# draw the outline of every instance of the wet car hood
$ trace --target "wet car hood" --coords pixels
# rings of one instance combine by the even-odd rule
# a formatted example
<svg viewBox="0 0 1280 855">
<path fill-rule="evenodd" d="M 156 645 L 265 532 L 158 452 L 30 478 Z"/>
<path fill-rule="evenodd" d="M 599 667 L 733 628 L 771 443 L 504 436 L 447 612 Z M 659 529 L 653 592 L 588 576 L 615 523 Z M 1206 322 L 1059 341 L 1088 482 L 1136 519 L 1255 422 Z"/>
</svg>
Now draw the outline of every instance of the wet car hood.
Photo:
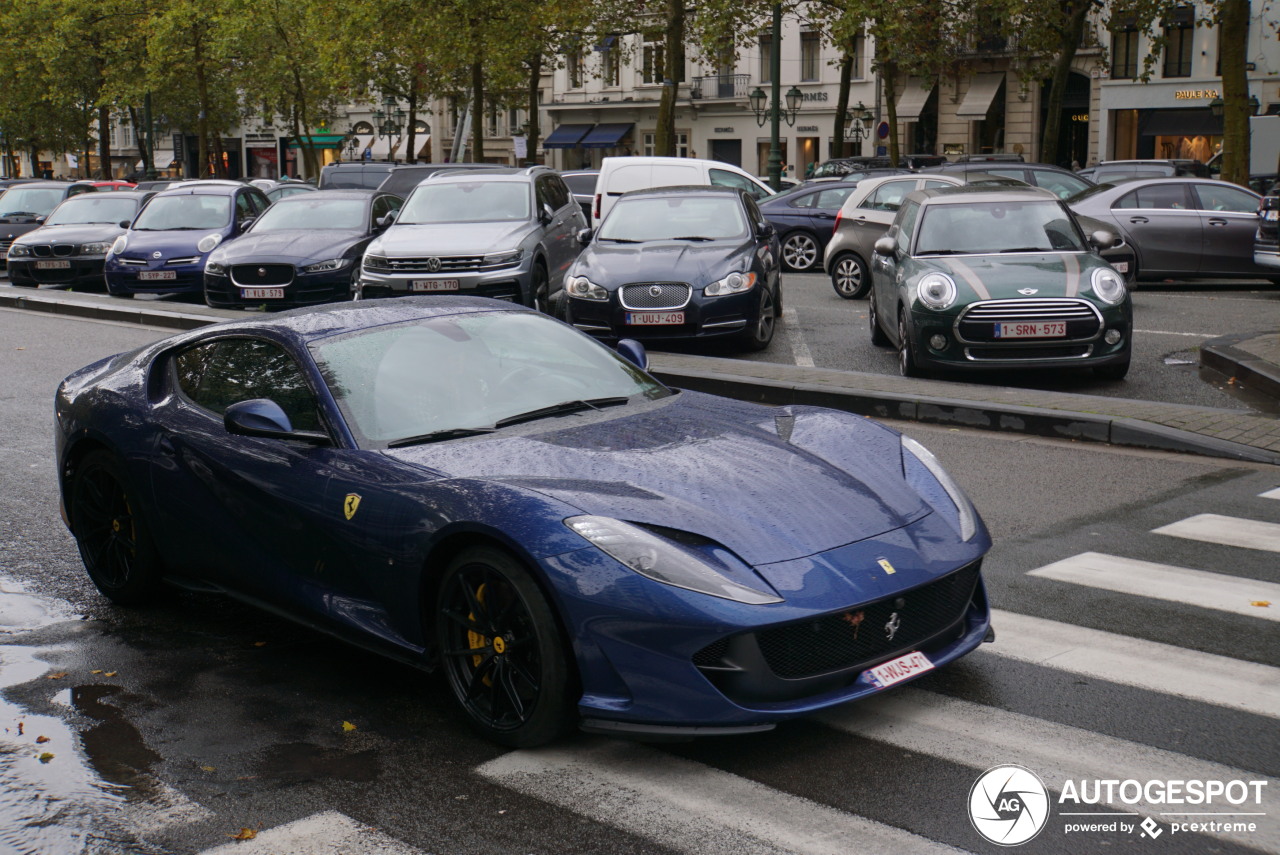
<svg viewBox="0 0 1280 855">
<path fill-rule="evenodd" d="M 369 250 L 377 254 L 395 257 L 435 255 L 480 255 L 517 249 L 530 226 L 530 221 L 508 222 L 486 223 L 393 224 L 376 242 L 377 250 Z"/>
<path fill-rule="evenodd" d="M 1091 253 L 1052 253 L 1014 253 L 920 258 L 918 272 L 922 274 L 936 269 L 948 274 L 954 279 L 960 294 L 959 304 L 979 299 L 1006 299 L 1079 297 L 1094 300 L 1090 277 L 1094 268 L 1106 266 L 1102 259 Z M 1034 294 L 1018 293 L 1025 289 L 1036 289 Z"/>
<path fill-rule="evenodd" d="M 579 257 L 574 268 L 575 275 L 585 276 L 597 285 L 606 286 L 639 281 L 673 281 L 688 282 L 697 286 L 717 280 L 736 270 L 750 269 L 738 261 L 745 255 L 748 262 L 753 243 L 742 241 L 693 242 L 689 241 L 652 241 L 639 244 L 616 244 L 598 240 L 592 243 Z"/>
<path fill-rule="evenodd" d="M 95 223 L 88 224 L 47 225 L 27 233 L 22 239 L 14 242 L 24 244 L 47 243 L 59 243 L 78 244 L 100 242 L 111 242 L 124 231 L 115 223 Z M 4 232 L 4 227 L 0 225 L 0 232 Z"/>
<path fill-rule="evenodd" d="M 159 231 L 131 230 L 127 232 L 127 245 L 121 256 L 127 258 L 151 258 L 154 252 L 160 252 L 162 258 L 203 256 L 196 246 L 202 238 L 212 234 L 225 234 L 221 229 L 197 229 L 195 230 L 169 230 Z M 228 239 L 224 237 L 223 244 Z"/>
<path fill-rule="evenodd" d="M 258 234 L 251 230 L 231 243 L 222 255 L 222 263 L 233 264 L 248 260 L 263 262 L 277 259 L 292 261 L 324 260 L 342 256 L 351 245 L 365 237 L 365 233 L 354 230 L 314 229 L 310 230 L 286 230 L 266 232 Z"/>
<path fill-rule="evenodd" d="M 903 477 L 899 435 L 861 417 L 811 408 L 769 408 L 685 392 L 656 406 L 630 405 L 637 413 L 614 416 L 611 411 L 541 421 L 533 432 L 490 436 L 386 451 L 393 458 L 432 469 L 445 477 L 494 481 L 547 495 L 587 513 L 696 533 L 725 545 L 751 564 L 759 565 L 807 556 L 903 527 L 931 512 Z"/>
</svg>

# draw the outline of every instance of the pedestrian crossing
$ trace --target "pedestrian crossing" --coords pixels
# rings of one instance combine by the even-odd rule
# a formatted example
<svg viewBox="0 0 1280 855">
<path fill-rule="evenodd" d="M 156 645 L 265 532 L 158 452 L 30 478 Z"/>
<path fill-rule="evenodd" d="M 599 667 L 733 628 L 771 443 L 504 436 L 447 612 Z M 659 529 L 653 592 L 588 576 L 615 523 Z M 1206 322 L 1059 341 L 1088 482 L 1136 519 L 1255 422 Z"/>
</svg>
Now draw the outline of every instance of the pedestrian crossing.
<svg viewBox="0 0 1280 855">
<path fill-rule="evenodd" d="M 548 747 L 507 752 L 474 768 L 477 777 L 495 786 L 651 844 L 654 851 L 710 855 L 845 855 L 849 853 L 939 853 L 992 851 L 964 820 L 969 788 L 923 793 L 903 811 L 937 811 L 960 817 L 939 840 L 808 792 L 791 792 L 784 783 L 753 780 L 740 763 L 731 772 L 657 746 L 582 736 Z M 1195 833 L 1167 834 L 1159 840 L 1159 852 L 1247 851 L 1280 853 L 1280 780 L 1250 768 L 1247 751 L 1230 764 L 1206 757 L 1203 748 L 1182 753 L 1177 738 L 1155 745 L 1007 708 L 963 680 L 909 685 L 813 716 L 812 725 L 830 732 L 830 759 L 851 745 L 877 756 L 937 767 L 970 782 L 992 767 L 1013 762 L 1034 770 L 1054 794 L 1075 781 L 1254 781 L 1265 795 L 1262 806 L 1234 808 L 1239 818 L 1255 823 L 1251 833 L 1211 822 Z M 1275 764 L 1274 742 L 1280 716 L 1280 668 L 998 608 L 992 612 L 998 639 L 964 662 L 963 669 L 980 675 L 1014 665 L 1090 679 L 1090 704 L 1110 691 L 1136 691 L 1205 706 L 1204 718 L 1184 723 L 1194 729 L 1225 715 L 1257 717 L 1255 738 L 1270 751 L 1261 765 Z M 1152 535 L 1202 543 L 1197 567 L 1174 566 L 1119 554 L 1085 551 L 1022 572 L 1027 583 L 1046 581 L 1202 610 L 1207 621 L 1242 615 L 1262 621 L 1260 632 L 1270 632 L 1280 615 L 1280 583 L 1231 575 L 1238 552 L 1213 553 L 1220 546 L 1266 554 L 1280 550 L 1280 523 L 1203 512 L 1146 530 Z M 416 855 L 420 850 L 333 811 L 262 832 L 255 840 L 220 846 L 203 855 L 324 852 Z M 1133 835 L 1076 840 L 1065 836 L 1066 808 L 1043 834 L 1057 839 L 1040 852 L 1106 851 L 1117 844 L 1149 845 L 1138 837 L 1143 828 L 1157 838 L 1185 815 L 1144 796 L 1134 801 L 1113 799 L 1082 808 L 1103 820 L 1129 818 Z M 1279 487 L 1255 494 L 1259 500 L 1280 500 Z M 1257 517 L 1273 513 L 1275 506 L 1262 501 Z M 1143 716 L 1144 709 L 1118 711 L 1121 716 Z"/>
</svg>

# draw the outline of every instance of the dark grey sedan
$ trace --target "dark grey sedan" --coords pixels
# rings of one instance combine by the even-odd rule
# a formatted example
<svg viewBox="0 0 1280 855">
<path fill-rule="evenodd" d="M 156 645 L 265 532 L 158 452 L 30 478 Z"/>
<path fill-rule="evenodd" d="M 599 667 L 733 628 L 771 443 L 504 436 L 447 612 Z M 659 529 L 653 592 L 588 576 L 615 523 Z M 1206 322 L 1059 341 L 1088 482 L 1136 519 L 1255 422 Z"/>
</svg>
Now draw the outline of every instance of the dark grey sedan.
<svg viewBox="0 0 1280 855">
<path fill-rule="evenodd" d="M 1098 185 L 1068 200 L 1073 212 L 1102 221 L 1118 231 L 1136 254 L 1136 278 L 1147 280 L 1171 278 L 1276 278 L 1275 271 L 1254 264 L 1253 245 L 1260 195 L 1229 182 L 1200 178 L 1167 177 Z"/>
</svg>

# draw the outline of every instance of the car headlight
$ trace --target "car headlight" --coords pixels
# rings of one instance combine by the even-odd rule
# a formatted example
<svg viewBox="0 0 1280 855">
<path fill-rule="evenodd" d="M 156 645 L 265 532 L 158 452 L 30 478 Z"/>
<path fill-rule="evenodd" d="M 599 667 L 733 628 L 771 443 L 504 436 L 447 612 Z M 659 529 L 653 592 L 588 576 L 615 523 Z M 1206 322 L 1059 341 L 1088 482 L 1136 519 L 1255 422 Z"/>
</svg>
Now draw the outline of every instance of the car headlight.
<svg viewBox="0 0 1280 855">
<path fill-rule="evenodd" d="M 932 453 L 920 443 L 904 435 L 900 440 L 904 451 L 903 460 L 904 475 L 908 481 L 934 509 L 953 519 L 963 542 L 970 540 L 977 531 L 977 514 L 970 501 L 958 485 Z"/>
<path fill-rule="evenodd" d="M 921 278 L 917 286 L 917 297 L 922 304 L 931 309 L 940 310 L 948 308 L 955 302 L 958 292 L 954 281 L 947 275 L 935 272 L 927 274 Z"/>
<path fill-rule="evenodd" d="M 715 557 L 659 536 L 640 527 L 607 517 L 593 516 L 577 516 L 565 520 L 566 525 L 595 546 L 640 575 L 664 584 L 746 604 L 766 604 L 782 602 L 781 598 L 771 591 L 749 586 L 730 578 L 713 564 Z M 741 566 L 743 571 L 751 571 L 726 552 L 725 559 Z M 723 570 L 733 572 L 727 563 L 721 563 Z"/>
<path fill-rule="evenodd" d="M 7 257 L 10 258 L 27 257 L 31 255 L 30 247 L 15 243 L 8 249 Z"/>
<path fill-rule="evenodd" d="M 302 273 L 314 273 L 337 270 L 345 268 L 351 263 L 351 259 L 347 258 L 335 258 L 302 267 Z"/>
<path fill-rule="evenodd" d="M 207 253 L 211 251 L 220 244 L 223 238 L 221 233 L 208 234 L 200 240 L 197 245 L 198 252 Z"/>
<path fill-rule="evenodd" d="M 108 242 L 93 242 L 80 245 L 79 250 L 79 254 L 84 255 L 104 255 L 112 248 L 112 243 Z"/>
<path fill-rule="evenodd" d="M 1110 268 L 1099 267 L 1094 269 L 1091 278 L 1091 286 L 1094 293 L 1099 299 L 1108 304 L 1113 305 L 1120 303 L 1124 298 L 1126 291 L 1123 277 Z"/>
<path fill-rule="evenodd" d="M 519 262 L 523 255 L 523 249 L 515 249 L 517 250 L 488 254 L 483 257 L 483 265 L 489 267 L 494 267 L 514 265 Z"/>
<path fill-rule="evenodd" d="M 577 298 L 598 301 L 608 301 L 608 293 L 605 289 L 582 276 L 572 276 L 567 280 L 565 288 L 569 296 Z"/>
<path fill-rule="evenodd" d="M 756 284 L 757 276 L 754 272 L 734 272 L 723 278 L 705 286 L 703 290 L 705 296 L 722 296 L 749 291 Z"/>
<path fill-rule="evenodd" d="M 110 253 L 116 255 L 122 254 L 127 245 L 127 235 L 120 235 L 111 246 Z"/>
<path fill-rule="evenodd" d="M 225 264 L 211 260 L 206 263 L 205 270 L 205 274 L 218 275 L 218 276 L 225 275 L 226 271 Z"/>
<path fill-rule="evenodd" d="M 362 264 L 363 269 L 368 270 L 388 269 L 388 264 L 386 257 L 367 254 L 363 257 Z"/>
</svg>

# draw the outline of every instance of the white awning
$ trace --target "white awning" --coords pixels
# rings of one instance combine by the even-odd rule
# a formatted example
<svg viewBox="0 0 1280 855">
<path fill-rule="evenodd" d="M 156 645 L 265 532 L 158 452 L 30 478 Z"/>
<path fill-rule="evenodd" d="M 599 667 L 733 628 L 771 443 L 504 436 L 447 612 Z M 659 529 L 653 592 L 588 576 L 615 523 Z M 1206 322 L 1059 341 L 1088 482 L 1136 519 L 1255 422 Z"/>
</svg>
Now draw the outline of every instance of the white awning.
<svg viewBox="0 0 1280 855">
<path fill-rule="evenodd" d="M 896 105 L 896 117 L 898 121 L 914 121 L 918 119 L 935 86 L 934 81 L 926 81 L 918 77 L 911 76 L 907 78 L 905 90 L 898 97 Z"/>
<path fill-rule="evenodd" d="M 361 151 L 370 150 L 370 159 L 375 160 L 385 160 L 390 159 L 391 148 L 393 139 L 385 137 L 372 137 Z"/>
<path fill-rule="evenodd" d="M 174 160 L 174 154 L 173 150 L 153 150 L 154 169 L 168 169 Z M 145 168 L 145 161 L 139 160 L 134 168 L 141 169 Z"/>
<path fill-rule="evenodd" d="M 1005 78 L 1005 72 L 995 72 L 993 73 L 980 73 L 975 75 L 957 111 L 957 117 L 963 120 L 976 121 L 985 120 L 994 98 Z"/>
<path fill-rule="evenodd" d="M 427 133 L 418 133 L 415 138 L 415 143 L 419 146 L 415 156 L 417 158 L 429 157 L 430 153 L 431 134 Z"/>
</svg>

